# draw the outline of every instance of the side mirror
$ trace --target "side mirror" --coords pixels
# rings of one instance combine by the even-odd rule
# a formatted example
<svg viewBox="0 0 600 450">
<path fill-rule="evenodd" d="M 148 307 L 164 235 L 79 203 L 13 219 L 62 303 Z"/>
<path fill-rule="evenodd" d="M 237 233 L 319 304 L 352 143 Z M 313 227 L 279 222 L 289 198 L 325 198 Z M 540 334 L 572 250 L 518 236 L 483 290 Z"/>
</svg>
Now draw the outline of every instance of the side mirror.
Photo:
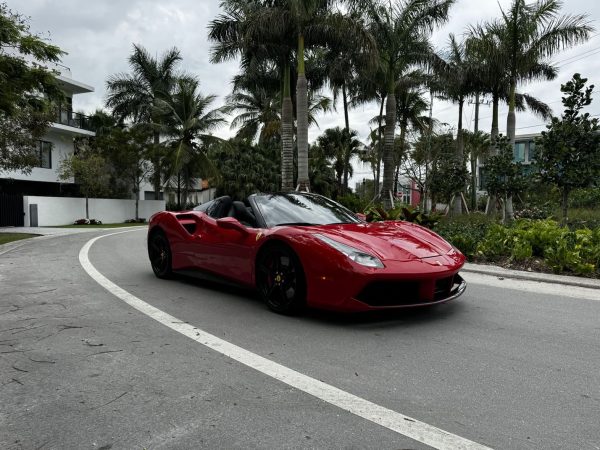
<svg viewBox="0 0 600 450">
<path fill-rule="evenodd" d="M 362 221 L 362 222 L 366 222 L 367 220 L 367 216 L 365 214 L 361 213 L 355 213 L 356 217 Z"/>
<path fill-rule="evenodd" d="M 220 218 L 216 220 L 217 226 L 221 228 L 231 230 L 235 230 L 244 234 L 248 234 L 247 230 L 238 220 L 233 217 L 223 217 L 225 218 Z"/>
</svg>

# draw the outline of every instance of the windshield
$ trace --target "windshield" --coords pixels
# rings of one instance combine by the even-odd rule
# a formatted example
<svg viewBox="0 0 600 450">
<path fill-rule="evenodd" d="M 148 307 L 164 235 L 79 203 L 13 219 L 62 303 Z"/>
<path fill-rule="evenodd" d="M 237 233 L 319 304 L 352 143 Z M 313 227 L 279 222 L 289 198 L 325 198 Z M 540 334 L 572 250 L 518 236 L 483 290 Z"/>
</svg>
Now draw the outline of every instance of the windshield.
<svg viewBox="0 0 600 450">
<path fill-rule="evenodd" d="M 280 225 L 322 225 L 340 223 L 359 223 L 360 221 L 356 216 L 343 206 L 331 200 L 319 195 L 303 193 L 288 193 L 284 194 L 255 195 L 255 200 L 268 228 Z"/>
</svg>

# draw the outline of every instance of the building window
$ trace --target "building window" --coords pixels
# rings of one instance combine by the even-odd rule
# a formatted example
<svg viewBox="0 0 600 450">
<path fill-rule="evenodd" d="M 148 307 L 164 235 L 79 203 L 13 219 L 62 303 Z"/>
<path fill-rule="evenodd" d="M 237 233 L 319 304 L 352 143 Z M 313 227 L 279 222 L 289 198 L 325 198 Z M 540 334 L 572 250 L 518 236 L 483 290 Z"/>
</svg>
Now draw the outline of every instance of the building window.
<svg viewBox="0 0 600 450">
<path fill-rule="evenodd" d="M 514 148 L 514 161 L 517 162 L 525 162 L 525 142 L 516 142 Z"/>
<path fill-rule="evenodd" d="M 38 141 L 38 148 L 40 165 L 39 166 L 40 168 L 51 169 L 52 167 L 52 143 L 45 141 Z"/>
<path fill-rule="evenodd" d="M 528 157 L 528 161 L 530 162 L 534 162 L 536 157 L 536 153 L 535 146 L 536 148 L 535 141 L 529 141 Z"/>
</svg>

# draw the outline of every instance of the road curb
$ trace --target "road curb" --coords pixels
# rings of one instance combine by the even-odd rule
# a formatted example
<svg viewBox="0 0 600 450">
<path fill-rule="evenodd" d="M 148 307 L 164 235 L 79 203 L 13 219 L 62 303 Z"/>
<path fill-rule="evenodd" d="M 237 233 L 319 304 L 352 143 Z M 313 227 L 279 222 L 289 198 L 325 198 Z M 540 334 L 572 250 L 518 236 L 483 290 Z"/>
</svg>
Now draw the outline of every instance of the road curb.
<svg viewBox="0 0 600 450">
<path fill-rule="evenodd" d="M 498 277 L 532 281 L 556 284 L 595 289 L 600 289 L 600 280 L 571 276 L 548 274 L 544 273 L 530 272 L 502 268 L 498 266 L 466 263 L 462 270 L 468 272 Z"/>
</svg>

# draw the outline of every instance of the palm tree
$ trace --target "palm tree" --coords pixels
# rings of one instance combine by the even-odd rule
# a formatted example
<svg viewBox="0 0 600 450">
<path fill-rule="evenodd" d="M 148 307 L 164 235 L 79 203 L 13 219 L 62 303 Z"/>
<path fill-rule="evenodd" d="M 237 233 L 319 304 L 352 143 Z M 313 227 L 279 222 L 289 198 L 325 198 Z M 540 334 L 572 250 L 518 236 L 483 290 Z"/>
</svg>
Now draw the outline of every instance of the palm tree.
<svg viewBox="0 0 600 450">
<path fill-rule="evenodd" d="M 121 122 L 128 120 L 138 123 L 144 123 L 153 125 L 153 137 L 154 145 L 158 147 L 164 117 L 160 109 L 156 107 L 158 102 L 168 99 L 176 80 L 176 67 L 181 58 L 179 50 L 175 48 L 166 51 L 160 59 L 153 58 L 145 48 L 134 44 L 132 53 L 129 58 L 129 63 L 131 70 L 130 74 L 120 73 L 109 77 L 107 84 L 108 94 L 106 104 L 112 111 L 113 115 Z M 157 152 L 152 162 L 154 167 L 152 182 L 157 200 L 161 189 L 161 154 Z"/>
<path fill-rule="evenodd" d="M 519 82 L 537 78 L 539 74 L 535 69 L 542 65 L 548 66 L 547 60 L 560 51 L 586 41 L 594 28 L 588 23 L 586 15 L 558 15 L 562 4 L 561 0 L 540 0 L 529 5 L 523 0 L 513 0 L 509 11 L 501 10 L 503 18 L 487 25 L 490 35 L 495 36 L 500 46 L 496 49 L 486 46 L 483 50 L 490 50 L 504 66 L 504 72 L 508 79 L 509 90 L 508 95 L 507 136 L 511 145 L 515 143 L 516 119 L 516 90 Z M 506 205 L 506 213 L 509 220 L 513 220 L 512 198 L 508 197 Z M 491 42 L 483 41 L 484 45 Z"/>
<path fill-rule="evenodd" d="M 467 150 L 470 156 L 471 174 L 471 209 L 475 210 L 477 206 L 476 192 L 477 190 L 477 160 L 482 158 L 488 154 L 490 150 L 490 146 L 491 142 L 490 137 L 487 133 L 480 131 L 471 132 L 465 129 L 464 136 Z"/>
<path fill-rule="evenodd" d="M 279 135 L 281 122 L 279 113 L 280 109 L 278 100 L 273 94 L 262 88 L 256 88 L 252 90 L 238 91 L 233 93 L 226 98 L 228 107 L 234 110 L 240 111 L 240 113 L 234 117 L 231 123 L 231 129 L 239 127 L 236 136 L 251 141 L 255 139 L 257 134 L 259 135 L 258 142 L 260 145 L 267 140 Z"/>
<path fill-rule="evenodd" d="M 397 81 L 402 78 L 413 65 L 426 63 L 432 53 L 432 49 L 428 39 L 429 35 L 437 25 L 445 23 L 448 18 L 448 11 L 454 0 L 404 0 L 391 6 L 386 1 L 374 1 L 367 9 L 370 30 L 376 41 L 379 52 L 379 63 L 383 78 L 387 100 L 386 105 L 386 124 L 384 136 L 384 168 L 382 194 L 385 208 L 391 208 L 393 202 L 392 198 L 394 174 L 394 149 L 396 118 L 396 102 L 395 95 Z"/>
<path fill-rule="evenodd" d="M 225 11 L 209 24 L 209 39 L 214 42 L 211 52 L 211 62 L 216 63 L 232 59 L 240 55 L 242 70 L 250 72 L 268 62 L 275 64 L 279 73 L 281 97 L 281 181 L 283 190 L 293 190 L 293 104 L 291 98 L 291 62 L 296 43 L 293 25 L 283 3 L 275 0 L 260 0 L 249 2 L 233 0 L 225 0 L 221 5 Z"/>
<path fill-rule="evenodd" d="M 198 91 L 199 85 L 198 80 L 192 77 L 183 77 L 178 80 L 171 96 L 166 100 L 160 101 L 157 106 L 168 119 L 165 124 L 165 134 L 170 137 L 164 144 L 169 150 L 169 178 L 177 177 L 177 199 L 178 207 L 181 207 L 181 196 L 182 186 L 188 186 L 194 177 L 203 176 L 216 176 L 216 170 L 207 155 L 207 145 L 220 140 L 209 133 L 225 123 L 222 109 L 207 110 L 216 97 L 212 95 L 204 96 Z"/>
<path fill-rule="evenodd" d="M 318 146 L 322 151 L 326 158 L 332 162 L 336 175 L 339 195 L 348 189 L 348 178 L 352 175 L 353 171 L 351 161 L 352 156 L 358 154 L 359 149 L 362 147 L 362 143 L 357 139 L 357 132 L 352 130 L 349 132 L 344 128 L 335 127 L 327 130 L 317 139 Z"/>
<path fill-rule="evenodd" d="M 464 160 L 463 112 L 464 104 L 468 96 L 477 92 L 479 88 L 478 83 L 478 74 L 474 63 L 468 57 L 464 41 L 458 42 L 453 34 L 449 34 L 449 47 L 447 60 L 438 61 L 439 64 L 437 77 L 441 96 L 447 99 L 458 103 L 458 126 L 456 138 L 456 158 L 460 161 Z M 462 203 L 460 199 L 454 203 L 453 210 L 454 214 L 462 214 Z"/>
<path fill-rule="evenodd" d="M 394 187 L 397 186 L 402 162 L 408 152 L 409 145 L 407 139 L 407 134 L 411 131 L 422 134 L 429 129 L 430 123 L 429 117 L 425 114 L 429 108 L 429 104 L 422 96 L 422 91 L 418 89 L 419 77 L 415 75 L 404 78 L 398 83 L 396 89 L 396 114 L 400 128 L 399 140 L 395 157 L 395 168 Z"/>
</svg>

